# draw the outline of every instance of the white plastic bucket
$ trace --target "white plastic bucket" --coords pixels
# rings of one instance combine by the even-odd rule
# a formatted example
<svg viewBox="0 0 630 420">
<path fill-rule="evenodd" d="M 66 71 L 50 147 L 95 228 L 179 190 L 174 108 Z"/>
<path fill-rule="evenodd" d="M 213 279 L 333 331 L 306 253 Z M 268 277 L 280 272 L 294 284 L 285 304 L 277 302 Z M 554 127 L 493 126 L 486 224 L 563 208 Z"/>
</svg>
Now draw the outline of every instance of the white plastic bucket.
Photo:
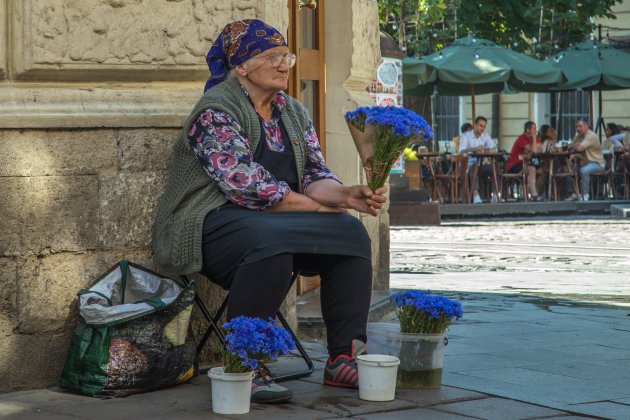
<svg viewBox="0 0 630 420">
<path fill-rule="evenodd" d="M 401 363 L 398 357 L 388 355 L 370 354 L 357 356 L 357 361 L 359 380 L 359 395 L 360 399 L 371 401 L 390 401 L 395 399 L 396 381 L 398 365 Z"/>
<path fill-rule="evenodd" d="M 243 373 L 225 373 L 223 367 L 216 367 L 208 370 L 208 375 L 211 379 L 212 393 L 212 412 L 219 414 L 245 414 L 250 412 L 251 386 L 254 374 L 252 371 Z"/>
</svg>

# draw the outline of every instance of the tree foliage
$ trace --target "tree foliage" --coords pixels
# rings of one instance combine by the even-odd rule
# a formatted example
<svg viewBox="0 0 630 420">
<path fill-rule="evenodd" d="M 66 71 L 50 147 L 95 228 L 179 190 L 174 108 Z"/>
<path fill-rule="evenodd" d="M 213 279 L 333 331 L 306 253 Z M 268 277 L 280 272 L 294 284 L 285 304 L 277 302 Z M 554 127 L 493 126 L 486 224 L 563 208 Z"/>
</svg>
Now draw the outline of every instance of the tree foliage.
<svg viewBox="0 0 630 420">
<path fill-rule="evenodd" d="M 610 9 L 623 0 L 407 0 L 378 0 L 381 29 L 394 37 L 409 56 L 420 56 L 436 51 L 456 39 L 471 33 L 476 37 L 491 40 L 500 45 L 540 58 L 544 58 L 585 39 L 597 29 L 593 18 L 616 18 Z"/>
</svg>

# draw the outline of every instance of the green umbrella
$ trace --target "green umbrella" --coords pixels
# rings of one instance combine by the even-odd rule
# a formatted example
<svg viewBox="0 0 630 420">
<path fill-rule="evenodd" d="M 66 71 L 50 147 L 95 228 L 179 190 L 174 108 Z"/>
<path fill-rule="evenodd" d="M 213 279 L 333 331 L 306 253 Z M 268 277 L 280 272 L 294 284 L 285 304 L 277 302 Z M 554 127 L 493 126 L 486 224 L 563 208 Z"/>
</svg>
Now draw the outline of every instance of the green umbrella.
<svg viewBox="0 0 630 420">
<path fill-rule="evenodd" d="M 602 90 L 618 90 L 630 88 L 630 54 L 598 41 L 588 40 L 571 47 L 546 60 L 546 62 L 563 71 L 568 81 L 555 89 L 559 91 L 570 91 L 578 89 L 599 91 L 599 107 L 600 115 L 595 126 L 601 137 L 600 126 L 604 124 L 602 116 Z"/>
<path fill-rule="evenodd" d="M 454 96 L 471 95 L 473 107 L 473 120 L 475 116 L 475 94 L 495 93 L 505 91 L 547 91 L 565 80 L 562 72 L 551 65 L 514 51 L 500 47 L 493 42 L 468 36 L 457 40 L 449 46 L 421 59 L 409 58 L 403 59 L 403 94 L 415 96 L 427 96 L 435 93 Z"/>
<path fill-rule="evenodd" d="M 569 48 L 544 61 L 565 72 L 567 81 L 555 90 L 563 91 L 580 89 L 587 90 L 617 90 L 630 88 L 630 54 L 598 41 L 588 40 Z"/>
</svg>

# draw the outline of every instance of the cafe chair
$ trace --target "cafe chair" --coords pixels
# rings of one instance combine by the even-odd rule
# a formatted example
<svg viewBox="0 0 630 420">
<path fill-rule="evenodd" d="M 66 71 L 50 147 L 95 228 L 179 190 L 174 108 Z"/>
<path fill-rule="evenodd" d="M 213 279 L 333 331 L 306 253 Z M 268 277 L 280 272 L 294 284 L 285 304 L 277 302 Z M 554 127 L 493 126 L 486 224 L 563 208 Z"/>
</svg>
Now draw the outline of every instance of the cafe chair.
<svg viewBox="0 0 630 420">
<path fill-rule="evenodd" d="M 508 197 L 516 197 L 517 202 L 522 197 L 526 203 L 528 201 L 527 179 L 528 175 L 529 161 L 527 157 L 519 156 L 522 160 L 522 168 L 520 172 L 516 173 L 510 173 L 506 171 L 500 173 L 501 189 L 501 197 L 506 201 L 508 201 Z"/>
<path fill-rule="evenodd" d="M 591 173 L 590 196 L 594 199 L 610 199 L 608 198 L 616 199 L 617 195 L 615 185 L 615 180 L 616 176 L 615 169 L 615 161 L 613 153 L 606 153 L 604 156 L 606 162 L 604 170 Z"/>
<path fill-rule="evenodd" d="M 573 185 L 573 190 L 576 195 L 580 197 L 580 189 L 578 179 L 579 159 L 571 157 L 572 158 L 566 159 L 566 164 L 559 168 L 558 171 L 550 175 L 550 184 L 551 186 L 550 197 L 553 196 L 555 201 L 559 200 L 560 181 L 567 182 L 568 179 Z"/>
<path fill-rule="evenodd" d="M 623 175 L 623 199 L 630 199 L 630 153 L 628 151 L 619 157 L 620 166 L 624 169 L 622 169 Z"/>
<path fill-rule="evenodd" d="M 436 166 L 436 160 L 431 157 L 425 156 L 418 154 L 418 158 L 420 162 L 420 172 L 421 170 L 423 184 L 426 184 L 427 189 L 431 192 L 431 201 L 437 201 L 442 202 L 443 198 L 437 184 L 436 177 L 437 170 Z M 426 168 L 426 177 L 423 168 Z M 425 185 L 421 186 L 425 188 Z M 439 161 L 437 163 L 439 166 Z"/>
<path fill-rule="evenodd" d="M 468 188 L 468 156 L 452 155 L 447 158 L 450 164 L 448 172 L 442 174 L 441 165 L 438 165 L 438 171 L 435 175 L 436 194 L 440 197 L 441 202 L 443 202 L 441 193 L 439 189 L 442 187 L 449 192 L 450 200 L 451 204 L 460 203 L 470 203 L 470 198 Z"/>
</svg>

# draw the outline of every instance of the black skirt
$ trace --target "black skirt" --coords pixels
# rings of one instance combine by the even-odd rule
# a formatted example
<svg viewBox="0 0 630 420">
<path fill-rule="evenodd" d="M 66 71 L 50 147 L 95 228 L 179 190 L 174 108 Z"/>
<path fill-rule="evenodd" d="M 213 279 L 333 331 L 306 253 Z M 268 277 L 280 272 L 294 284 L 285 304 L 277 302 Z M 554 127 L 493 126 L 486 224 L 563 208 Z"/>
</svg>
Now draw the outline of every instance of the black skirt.
<svg viewBox="0 0 630 420">
<path fill-rule="evenodd" d="M 355 256 L 371 260 L 371 248 L 369 236 L 362 223 L 356 218 L 346 214 L 318 212 L 279 212 L 251 210 L 234 204 L 228 203 L 210 212 L 204 220 L 203 233 L 203 273 L 216 283 L 227 289 L 238 266 L 253 263 L 275 255 L 286 253 L 297 254 L 321 254 Z"/>
</svg>

